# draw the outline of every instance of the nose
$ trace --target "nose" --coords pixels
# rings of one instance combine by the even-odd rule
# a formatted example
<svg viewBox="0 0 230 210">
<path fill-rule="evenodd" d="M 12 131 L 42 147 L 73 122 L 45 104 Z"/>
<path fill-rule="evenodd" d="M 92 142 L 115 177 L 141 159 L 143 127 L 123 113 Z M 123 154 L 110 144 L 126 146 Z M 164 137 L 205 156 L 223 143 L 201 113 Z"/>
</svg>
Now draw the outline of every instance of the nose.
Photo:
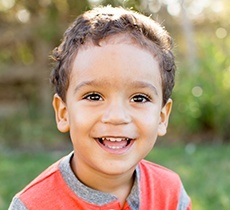
<svg viewBox="0 0 230 210">
<path fill-rule="evenodd" d="M 124 103 L 117 101 L 114 102 L 107 105 L 106 109 L 103 114 L 102 117 L 101 121 L 104 123 L 117 125 L 126 124 L 130 123 L 131 121 L 131 117 L 129 113 L 127 105 L 124 104 Z"/>
</svg>

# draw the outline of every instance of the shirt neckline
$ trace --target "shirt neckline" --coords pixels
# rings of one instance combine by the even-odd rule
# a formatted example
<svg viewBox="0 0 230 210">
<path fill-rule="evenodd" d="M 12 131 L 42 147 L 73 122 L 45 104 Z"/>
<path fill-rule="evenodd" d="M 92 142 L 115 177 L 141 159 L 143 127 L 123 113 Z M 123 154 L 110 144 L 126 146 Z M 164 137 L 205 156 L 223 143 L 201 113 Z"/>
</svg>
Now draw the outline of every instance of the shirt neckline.
<svg viewBox="0 0 230 210">
<path fill-rule="evenodd" d="M 83 200 L 89 203 L 99 206 L 107 205 L 118 200 L 117 197 L 111 194 L 102 192 L 97 190 L 95 190 L 85 185 L 76 177 L 71 168 L 70 163 L 72 156 L 73 158 L 74 152 L 71 152 L 71 153 L 62 159 L 59 165 L 59 169 L 65 182 L 74 193 L 77 196 Z M 140 197 L 139 193 L 140 191 L 140 170 L 138 165 L 135 170 L 135 178 L 133 186 L 129 195 L 126 200 L 131 209 L 139 209 Z"/>
</svg>

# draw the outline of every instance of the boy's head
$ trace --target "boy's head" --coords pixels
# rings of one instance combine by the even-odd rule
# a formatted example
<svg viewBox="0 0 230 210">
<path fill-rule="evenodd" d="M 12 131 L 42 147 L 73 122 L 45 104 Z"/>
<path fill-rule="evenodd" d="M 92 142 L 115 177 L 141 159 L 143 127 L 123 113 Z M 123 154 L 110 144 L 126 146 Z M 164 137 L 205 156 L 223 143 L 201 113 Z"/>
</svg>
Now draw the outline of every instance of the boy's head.
<svg viewBox="0 0 230 210">
<path fill-rule="evenodd" d="M 174 73 L 175 69 L 174 60 L 171 50 L 171 39 L 163 28 L 148 17 L 120 8 L 103 7 L 94 9 L 80 16 L 66 32 L 62 44 L 53 52 L 57 63 L 52 75 L 52 80 L 58 93 L 54 95 L 53 102 L 58 130 L 62 132 L 69 132 L 74 150 L 74 156 L 71 164 L 77 176 L 81 178 L 87 184 L 89 180 L 85 177 L 86 173 L 105 175 L 103 174 L 118 175 L 125 174 L 130 176 L 139 161 L 145 157 L 153 147 L 158 136 L 165 135 L 172 104 L 169 98 L 174 84 Z"/>
<path fill-rule="evenodd" d="M 51 80 L 55 87 L 57 93 L 65 102 L 66 98 L 66 94 L 69 84 L 70 75 L 73 63 L 74 60 L 80 48 L 94 45 L 99 46 L 101 41 L 113 36 L 124 34 L 132 40 L 132 44 L 137 45 L 149 51 L 156 58 L 159 63 L 160 73 L 161 74 L 163 98 L 162 105 L 165 105 L 171 94 L 174 85 L 175 65 L 174 57 L 171 50 L 172 46 L 172 42 L 171 38 L 165 30 L 157 23 L 150 18 L 132 11 L 129 11 L 122 8 L 113 8 L 108 6 L 94 9 L 85 13 L 77 18 L 73 24 L 65 32 L 63 41 L 60 46 L 53 51 L 53 57 L 56 63 L 53 71 L 51 75 Z"/>
</svg>

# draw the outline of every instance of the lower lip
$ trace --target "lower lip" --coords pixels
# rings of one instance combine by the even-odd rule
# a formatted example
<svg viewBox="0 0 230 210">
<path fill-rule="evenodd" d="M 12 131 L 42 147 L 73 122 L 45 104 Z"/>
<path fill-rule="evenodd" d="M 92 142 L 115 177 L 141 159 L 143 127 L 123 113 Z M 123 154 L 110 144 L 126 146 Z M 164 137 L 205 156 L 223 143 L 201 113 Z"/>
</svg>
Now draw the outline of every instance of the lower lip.
<svg viewBox="0 0 230 210">
<path fill-rule="evenodd" d="M 132 146 L 134 142 L 134 140 L 131 140 L 131 142 L 126 147 L 118 149 L 114 149 L 107 147 L 102 144 L 97 140 L 96 141 L 103 150 L 109 153 L 118 155 L 122 155 L 128 152 L 128 151 Z"/>
</svg>

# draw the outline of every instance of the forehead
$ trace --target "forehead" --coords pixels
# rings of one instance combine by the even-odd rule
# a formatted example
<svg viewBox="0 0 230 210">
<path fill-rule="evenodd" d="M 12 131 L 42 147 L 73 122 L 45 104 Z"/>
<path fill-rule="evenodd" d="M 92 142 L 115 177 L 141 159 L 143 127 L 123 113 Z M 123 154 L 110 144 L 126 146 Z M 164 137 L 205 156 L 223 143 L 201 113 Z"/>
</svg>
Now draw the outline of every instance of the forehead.
<svg viewBox="0 0 230 210">
<path fill-rule="evenodd" d="M 151 70 L 146 73 L 146 78 L 147 77 L 151 77 L 153 74 L 157 79 L 159 85 L 162 86 L 162 81 L 161 72 L 158 55 L 154 45 L 151 41 L 144 37 L 142 37 L 139 39 L 130 35 L 130 34 L 126 32 L 121 34 L 111 35 L 99 41 L 97 46 L 91 39 L 87 40 L 78 50 L 75 57 L 72 62 L 72 65 L 70 69 L 69 81 L 71 81 L 73 77 L 77 78 L 76 74 L 82 78 L 81 76 L 85 74 L 85 69 L 93 69 L 97 63 L 102 63 L 100 69 L 105 68 L 103 61 L 106 59 L 103 55 L 96 53 L 95 49 L 99 50 L 107 47 L 108 46 L 113 46 L 114 50 L 116 48 L 120 57 L 117 61 L 113 60 L 116 58 L 113 56 L 108 56 L 107 60 L 111 59 L 111 63 L 107 62 L 109 66 L 107 66 L 107 70 L 113 73 L 109 76 L 114 76 L 114 70 L 112 71 L 111 69 L 120 64 L 117 63 L 121 63 L 122 58 L 121 55 L 124 57 L 128 57 L 128 61 L 124 61 L 122 69 L 123 72 L 130 72 L 133 67 L 137 67 L 137 62 L 139 62 L 139 66 L 143 69 L 141 66 L 150 62 L 153 61 L 155 66 L 149 65 L 147 67 Z M 137 51 L 142 51 L 146 56 L 145 61 L 140 61 L 139 57 L 134 58 L 131 54 L 134 52 L 134 57 L 136 53 L 137 55 Z M 128 53 L 123 53 L 124 49 L 119 51 L 119 47 L 124 46 L 124 45 L 128 46 L 133 49 Z M 98 75 L 100 71 L 96 68 L 87 76 Z M 133 63 L 136 63 L 136 66 L 131 67 Z M 143 70 L 141 70 L 142 75 L 145 74 Z M 157 67 L 157 70 L 153 69 Z"/>
<path fill-rule="evenodd" d="M 107 44 L 119 45 L 120 44 L 127 44 L 138 47 L 140 49 L 148 51 L 154 57 L 158 60 L 158 55 L 157 57 L 158 51 L 156 45 L 151 41 L 145 37 L 141 34 L 132 34 L 132 33 L 125 32 L 123 33 L 119 33 L 110 35 L 98 41 L 98 43 L 95 43 L 90 37 L 77 51 L 87 49 L 93 46 L 104 46 Z"/>
<path fill-rule="evenodd" d="M 121 61 L 119 60 L 123 60 L 121 56 L 122 55 L 129 58 L 128 60 L 132 59 L 133 55 L 132 52 L 135 51 L 138 55 L 138 51 L 144 52 L 143 53 L 149 58 L 145 60 L 147 61 L 154 60 L 159 66 L 159 61 L 158 59 L 157 52 L 155 52 L 155 47 L 153 43 L 145 37 L 141 37 L 139 40 L 138 37 L 134 37 L 130 34 L 126 32 L 122 33 L 108 36 L 103 39 L 99 40 L 97 44 L 93 42 L 94 41 L 90 39 L 85 42 L 79 49 L 77 53 L 73 62 L 73 68 L 78 66 L 79 60 L 78 58 L 80 53 L 81 58 L 83 54 L 87 55 L 84 58 L 83 64 L 87 64 L 87 61 L 92 60 L 97 60 L 97 63 L 104 59 L 97 55 L 97 53 L 93 55 L 96 51 L 95 51 L 97 48 L 98 53 L 101 52 L 109 46 L 113 46 L 111 47 L 115 50 L 111 50 L 114 52 L 108 51 L 106 52 L 109 53 L 115 53 L 115 55 L 117 50 L 120 57 L 116 62 L 114 61 L 115 65 Z M 127 48 L 122 49 L 122 46 L 126 46 L 131 49 L 132 47 L 132 49 L 128 54 Z M 134 63 L 140 61 L 137 58 L 133 60 Z M 110 58 L 113 60 L 116 58 L 110 55 L 109 60 Z M 97 57 L 97 59 L 94 59 L 94 57 Z M 123 52 L 126 51 L 126 53 Z"/>
<path fill-rule="evenodd" d="M 95 45 L 92 43 L 88 42 L 88 44 L 81 48 L 78 53 L 74 60 L 72 69 L 70 77 L 70 83 L 75 85 L 84 81 L 88 84 L 96 84 L 96 83 L 87 82 L 93 80 L 100 81 L 98 84 L 110 84 L 111 87 L 123 87 L 130 83 L 134 84 L 136 80 L 152 84 L 156 84 L 160 90 L 161 84 L 161 78 L 160 73 L 159 64 L 156 58 L 147 50 L 139 45 L 135 44 L 133 40 L 125 36 L 120 36 L 118 37 L 109 37 L 109 39 L 103 39 L 99 44 L 99 46 Z"/>
</svg>

